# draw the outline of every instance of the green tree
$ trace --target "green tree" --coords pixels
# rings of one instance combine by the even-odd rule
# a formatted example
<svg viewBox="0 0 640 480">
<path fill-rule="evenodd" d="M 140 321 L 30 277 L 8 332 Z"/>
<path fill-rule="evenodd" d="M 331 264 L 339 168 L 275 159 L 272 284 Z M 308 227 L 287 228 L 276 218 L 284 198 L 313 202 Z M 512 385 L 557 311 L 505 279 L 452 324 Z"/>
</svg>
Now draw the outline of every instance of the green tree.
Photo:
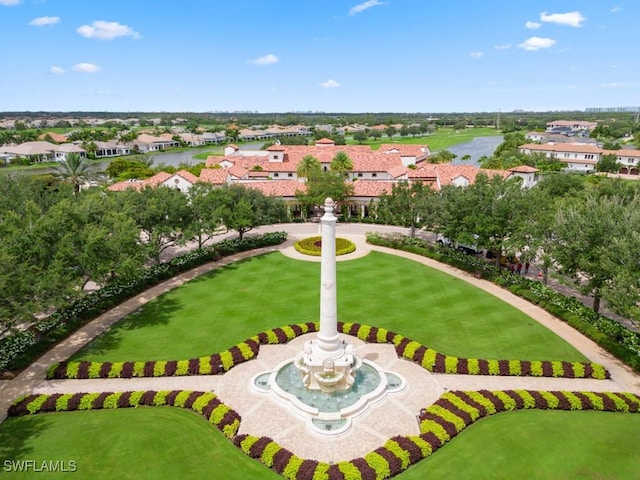
<svg viewBox="0 0 640 480">
<path fill-rule="evenodd" d="M 453 161 L 458 156 L 447 150 L 443 150 L 428 157 L 428 163 L 449 163 Z"/>
<path fill-rule="evenodd" d="M 188 196 L 191 210 L 191 221 L 185 229 L 185 236 L 189 239 L 195 239 L 199 248 L 202 248 L 206 242 L 215 236 L 226 233 L 227 229 L 222 222 L 223 208 L 215 191 L 216 187 L 208 183 L 198 182 L 190 188 Z"/>
<path fill-rule="evenodd" d="M 479 173 L 474 184 L 465 187 L 445 186 L 442 191 L 442 207 L 443 215 L 437 231 L 460 243 L 473 244 L 491 251 L 495 253 L 496 262 L 498 266 L 503 253 L 514 254 L 516 246 L 513 241 L 514 233 L 521 229 L 521 224 L 530 217 L 530 203 L 525 200 L 526 190 L 521 188 L 521 183 L 519 179 L 506 180 L 497 174 L 491 178 Z"/>
<path fill-rule="evenodd" d="M 63 181 L 67 182 L 73 185 L 75 195 L 79 192 L 82 185 L 86 183 L 89 179 L 93 177 L 94 173 L 86 158 L 81 156 L 76 153 L 69 153 L 64 160 L 61 160 L 55 170 L 55 174 L 60 177 Z"/>
<path fill-rule="evenodd" d="M 227 185 L 214 190 L 220 206 L 220 213 L 223 223 L 228 229 L 237 231 L 240 239 L 249 231 L 259 226 L 282 222 L 288 220 L 288 214 L 284 202 L 281 198 L 272 196 L 265 196 L 262 192 L 236 184 L 237 185 Z"/>
<path fill-rule="evenodd" d="M 355 132 L 353 135 L 353 140 L 357 142 L 361 145 L 368 139 L 368 137 L 367 133 L 363 131 L 364 132 Z"/>
<path fill-rule="evenodd" d="M 388 137 L 390 139 L 397 133 L 397 129 L 393 126 L 387 126 L 384 130 L 385 133 Z"/>
<path fill-rule="evenodd" d="M 382 194 L 376 206 L 375 212 L 378 218 L 388 224 L 405 226 L 410 228 L 410 236 L 414 238 L 416 229 L 424 226 L 431 227 L 436 223 L 437 213 L 439 204 L 436 192 L 428 185 L 418 182 L 409 183 L 403 181 L 392 186 L 391 194 Z"/>
<path fill-rule="evenodd" d="M 338 151 L 331 161 L 330 167 L 332 171 L 343 172 L 347 172 L 353 170 L 353 163 L 349 156 L 343 151 Z"/>
<path fill-rule="evenodd" d="M 326 198 L 330 197 L 337 203 L 336 210 L 337 212 L 348 197 L 353 196 L 353 186 L 351 182 L 345 182 L 344 172 L 330 170 L 328 171 L 320 171 L 313 174 L 309 177 L 306 183 L 306 191 L 297 191 L 296 196 L 302 204 L 307 210 L 311 207 L 323 205 Z"/>
<path fill-rule="evenodd" d="M 560 266 L 560 272 L 572 276 L 575 280 L 578 289 L 583 295 L 593 295 L 593 311 L 599 311 L 603 291 L 616 275 L 616 271 L 612 269 L 607 260 L 608 253 L 614 243 L 625 237 L 624 212 L 626 203 L 622 198 L 602 196 L 592 190 L 584 200 L 580 198 L 566 198 L 561 204 L 556 215 L 554 227 L 557 237 L 552 254 Z"/>
<path fill-rule="evenodd" d="M 176 189 L 165 187 L 152 188 L 148 187 L 138 191 L 130 189 L 119 193 L 118 198 L 122 199 L 123 203 L 122 207 L 135 221 L 142 233 L 142 239 L 146 246 L 148 257 L 156 262 L 160 261 L 161 254 L 168 248 L 183 244 L 188 240 L 185 235 L 185 230 L 191 222 L 192 211 L 188 204 L 186 196 Z"/>
<path fill-rule="evenodd" d="M 318 159 L 309 154 L 304 156 L 299 163 L 296 168 L 296 172 L 298 177 L 305 178 L 309 178 L 314 174 L 319 173 L 321 169 L 321 165 Z"/>
<path fill-rule="evenodd" d="M 622 166 L 617 160 L 617 156 L 614 154 L 607 154 L 602 156 L 596 165 L 596 171 L 603 172 L 618 173 Z"/>
</svg>

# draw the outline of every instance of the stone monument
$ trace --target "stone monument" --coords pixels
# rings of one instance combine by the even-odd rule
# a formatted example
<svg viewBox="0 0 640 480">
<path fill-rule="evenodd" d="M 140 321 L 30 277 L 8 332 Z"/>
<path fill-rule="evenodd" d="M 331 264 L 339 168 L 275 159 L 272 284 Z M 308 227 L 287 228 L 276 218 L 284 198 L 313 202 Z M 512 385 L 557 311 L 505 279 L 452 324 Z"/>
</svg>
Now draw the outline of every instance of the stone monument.
<svg viewBox="0 0 640 480">
<path fill-rule="evenodd" d="M 330 392 L 350 389 L 354 382 L 357 369 L 361 366 L 362 362 L 353 352 L 352 346 L 346 342 L 340 339 L 337 329 L 337 295 L 336 272 L 336 236 L 335 232 L 337 219 L 333 212 L 335 204 L 331 198 L 326 198 L 324 206 L 324 215 L 320 218 L 321 228 L 321 275 L 320 308 L 320 328 L 316 338 L 305 343 L 304 350 L 297 358 L 295 364 L 300 369 L 305 387 L 311 390 L 320 390 L 324 392 Z"/>
</svg>

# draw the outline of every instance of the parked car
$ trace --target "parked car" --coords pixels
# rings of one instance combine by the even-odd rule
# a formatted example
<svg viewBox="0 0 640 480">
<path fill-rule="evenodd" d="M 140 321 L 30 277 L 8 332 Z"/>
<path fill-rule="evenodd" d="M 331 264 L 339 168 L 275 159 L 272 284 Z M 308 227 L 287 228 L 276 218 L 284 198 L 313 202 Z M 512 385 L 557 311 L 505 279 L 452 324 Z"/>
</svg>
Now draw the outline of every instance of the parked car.
<svg viewBox="0 0 640 480">
<path fill-rule="evenodd" d="M 474 255 L 481 253 L 482 250 L 478 248 L 477 244 L 467 244 L 459 242 L 456 242 L 449 238 L 441 234 L 437 234 L 436 242 L 442 245 L 457 249 L 462 252 Z M 478 235 L 473 235 L 477 241 Z"/>
</svg>

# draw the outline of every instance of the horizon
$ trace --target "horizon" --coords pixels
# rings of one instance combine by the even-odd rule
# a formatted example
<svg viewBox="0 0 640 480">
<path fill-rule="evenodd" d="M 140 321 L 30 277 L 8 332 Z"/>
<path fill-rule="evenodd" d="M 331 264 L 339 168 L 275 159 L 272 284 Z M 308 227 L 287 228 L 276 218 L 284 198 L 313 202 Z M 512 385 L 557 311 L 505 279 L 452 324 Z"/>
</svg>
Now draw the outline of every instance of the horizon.
<svg viewBox="0 0 640 480">
<path fill-rule="evenodd" d="M 408 0 L 367 0 L 311 2 L 240 0 L 233 2 L 186 0 L 179 5 L 155 0 L 86 2 L 81 10 L 71 0 L 0 0 L 0 24 L 4 34 L 0 42 L 6 57 L 6 74 L 0 81 L 2 108 L 8 112 L 203 113 L 293 114 L 432 113 L 527 113 L 582 112 L 590 108 L 619 108 L 638 103 L 640 63 L 636 58 L 634 44 L 626 39 L 640 15 L 640 4 L 632 0 L 588 0 L 562 3 L 541 0 L 524 5 L 507 0 L 480 3 L 454 2 L 412 2 Z"/>
</svg>

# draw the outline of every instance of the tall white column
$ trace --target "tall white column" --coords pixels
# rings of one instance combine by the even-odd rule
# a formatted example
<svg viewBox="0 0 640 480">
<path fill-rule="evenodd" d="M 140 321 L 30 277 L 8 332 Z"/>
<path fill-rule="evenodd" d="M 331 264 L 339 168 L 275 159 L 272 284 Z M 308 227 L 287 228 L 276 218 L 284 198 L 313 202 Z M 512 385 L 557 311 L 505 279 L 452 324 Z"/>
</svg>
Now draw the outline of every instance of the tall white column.
<svg viewBox="0 0 640 480">
<path fill-rule="evenodd" d="M 336 273 L 336 235 L 335 231 L 337 219 L 333 213 L 334 203 L 331 198 L 327 198 L 324 205 L 325 211 L 321 219 L 322 240 L 321 257 L 321 280 L 320 303 L 320 330 L 317 337 L 320 350 L 327 356 L 340 355 L 342 351 L 337 330 L 337 296 Z"/>
</svg>

